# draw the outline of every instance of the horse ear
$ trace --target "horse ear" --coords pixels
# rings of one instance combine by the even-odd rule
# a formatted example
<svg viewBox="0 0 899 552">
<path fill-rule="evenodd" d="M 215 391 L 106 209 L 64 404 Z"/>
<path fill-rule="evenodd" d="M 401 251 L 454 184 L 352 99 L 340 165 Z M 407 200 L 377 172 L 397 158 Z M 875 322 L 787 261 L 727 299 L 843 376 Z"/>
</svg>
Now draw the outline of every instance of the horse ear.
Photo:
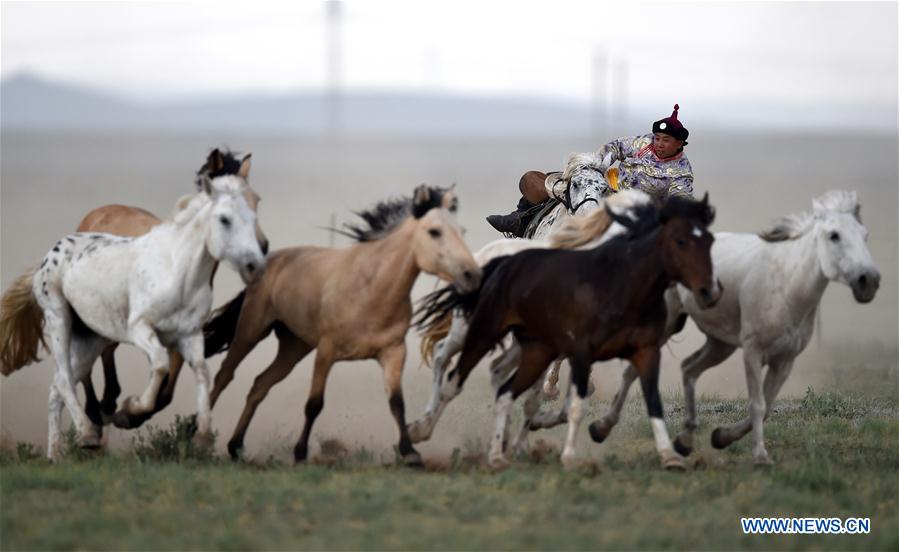
<svg viewBox="0 0 899 552">
<path fill-rule="evenodd" d="M 429 202 L 431 193 L 429 188 L 426 185 L 422 184 L 415 189 L 413 196 L 413 204 L 416 206 L 421 206 Z"/>
<path fill-rule="evenodd" d="M 248 153 L 242 160 L 240 166 L 238 170 L 237 175 L 245 180 L 248 178 L 249 171 L 251 166 L 251 154 Z"/>
<path fill-rule="evenodd" d="M 219 149 L 216 148 L 208 155 L 205 167 L 207 173 L 215 173 L 221 171 L 224 167 L 225 162 L 223 157 Z"/>
<path fill-rule="evenodd" d="M 458 207 L 458 199 L 455 193 L 456 184 L 454 183 L 446 190 L 445 190 L 441 200 L 441 204 L 443 208 L 447 209 L 453 212 L 457 211 Z"/>
</svg>

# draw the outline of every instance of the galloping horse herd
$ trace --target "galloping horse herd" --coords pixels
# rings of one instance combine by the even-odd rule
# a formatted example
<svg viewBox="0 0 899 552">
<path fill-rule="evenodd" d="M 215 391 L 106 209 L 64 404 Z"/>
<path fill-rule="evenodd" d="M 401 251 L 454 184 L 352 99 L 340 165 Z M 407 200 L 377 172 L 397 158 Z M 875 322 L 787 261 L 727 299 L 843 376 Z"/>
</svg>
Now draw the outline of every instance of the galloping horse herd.
<svg viewBox="0 0 899 552">
<path fill-rule="evenodd" d="M 708 202 L 673 197 L 660 204 L 636 189 L 615 193 L 581 214 L 559 217 L 546 235 L 532 239 L 500 239 L 471 254 L 455 219 L 458 202 L 454 189 L 418 186 L 410 198 L 384 201 L 359 214 L 362 222 L 342 230 L 358 243 L 346 248 L 292 247 L 270 252 L 255 212 L 259 197 L 248 183 L 250 159 L 214 149 L 196 176 L 196 192 L 177 201 L 171 218 L 164 221 L 141 209 L 111 204 L 88 213 L 75 233 L 61 238 L 41 260 L 12 283 L 0 299 L 0 371 L 6 376 L 38 359 L 42 344 L 57 364 L 48 399 L 48 457 L 53 461 L 62 455 L 60 424 L 63 404 L 71 415 L 81 447 L 98 448 L 104 424 L 135 428 L 170 403 L 182 364 L 187 361 L 197 381 L 197 443 L 211 447 L 211 410 L 246 355 L 273 330 L 279 344 L 275 359 L 255 380 L 227 449 L 233 458 L 241 456 L 245 434 L 260 402 L 312 349 L 317 349 L 302 434 L 294 450 L 296 462 L 306 460 L 312 425 L 323 408 L 327 377 L 335 361 L 374 358 L 382 365 L 389 406 L 399 431 L 398 449 L 406 465 L 423 463 L 413 444 L 429 439 L 441 414 L 483 356 L 503 345 L 490 367 L 496 398 L 488 461 L 494 467 L 506 465 L 509 452 L 526 450 L 529 431 L 569 422 L 561 460 L 567 466 L 575 462 L 575 442 L 591 389 L 589 376 L 593 362 L 622 357 L 629 362 L 608 414 L 588 426 L 593 441 L 602 442 L 617 422 L 630 385 L 639 377 L 661 463 L 666 469 L 684 469 L 697 427 L 695 388 L 697 377 L 742 346 L 749 397 L 749 416 L 738 424 L 714 429 L 711 445 L 721 449 L 753 431 L 753 461 L 770 464 L 762 426 L 799 353 L 810 342 L 817 308 L 830 280 L 847 284 L 860 304 L 873 300 L 881 279 L 869 252 L 856 192 L 832 191 L 812 200 L 812 211 L 788 216 L 758 234 L 709 233 L 715 212 Z M 434 387 L 425 415 L 407 426 L 401 381 L 406 356 L 405 337 L 413 321 L 412 286 L 422 270 L 451 284 L 423 298 L 415 321 L 423 332 L 422 352 L 434 369 Z M 667 433 L 658 386 L 661 346 L 683 327 L 688 315 L 706 336 L 706 344 L 682 363 L 687 419 L 673 443 Z M 123 341 L 141 349 L 150 361 L 150 383 L 141 395 L 118 403 L 119 387 L 112 351 Z M 213 276 L 222 260 L 239 273 L 247 287 L 219 310 L 211 313 Z M 571 364 L 571 384 L 562 408 L 541 407 L 547 395 L 553 397 L 561 360 Z M 511 439 L 508 418 L 513 402 L 524 393 L 524 423 Z M 91 383 L 92 364 L 102 355 L 106 387 L 100 400 Z M 205 359 L 224 350 L 228 352 L 212 385 Z M 82 408 L 75 392 L 81 382 L 87 400 Z M 449 361 L 461 352 L 455 368 L 446 374 Z"/>
</svg>

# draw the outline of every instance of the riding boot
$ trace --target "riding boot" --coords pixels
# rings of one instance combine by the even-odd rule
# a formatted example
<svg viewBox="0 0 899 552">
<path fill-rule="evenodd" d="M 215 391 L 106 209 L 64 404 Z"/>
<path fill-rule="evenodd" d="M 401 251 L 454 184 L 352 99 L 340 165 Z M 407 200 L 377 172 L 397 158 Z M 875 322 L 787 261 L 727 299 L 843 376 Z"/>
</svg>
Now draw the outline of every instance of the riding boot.
<svg viewBox="0 0 899 552">
<path fill-rule="evenodd" d="M 529 210 L 536 206 L 523 197 L 518 202 L 517 210 L 507 215 L 491 215 L 487 217 L 488 223 L 498 231 L 520 237 L 524 232 L 530 219 Z"/>
</svg>

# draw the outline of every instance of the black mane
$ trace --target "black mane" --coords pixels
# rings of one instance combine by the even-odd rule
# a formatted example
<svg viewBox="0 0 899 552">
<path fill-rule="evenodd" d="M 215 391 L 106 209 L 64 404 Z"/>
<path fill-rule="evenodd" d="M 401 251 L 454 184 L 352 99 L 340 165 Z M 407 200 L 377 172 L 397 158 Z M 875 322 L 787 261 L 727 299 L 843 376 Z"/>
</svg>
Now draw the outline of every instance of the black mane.
<svg viewBox="0 0 899 552">
<path fill-rule="evenodd" d="M 345 235 L 359 242 L 366 242 L 378 240 L 391 232 L 403 221 L 409 217 L 420 218 L 426 214 L 430 209 L 440 207 L 447 189 L 435 187 L 427 187 L 428 193 L 427 200 L 414 204 L 412 196 L 385 200 L 368 209 L 354 213 L 363 220 L 357 224 L 347 223 L 340 229 L 333 229 L 339 233 Z"/>
<path fill-rule="evenodd" d="M 208 155 L 206 160 L 196 174 L 196 182 L 199 187 L 204 179 L 212 179 L 226 175 L 234 175 L 238 174 L 242 161 L 238 159 L 235 153 L 226 148 L 222 150 L 217 148 Z M 215 167 L 220 164 L 221 166 Z"/>
</svg>

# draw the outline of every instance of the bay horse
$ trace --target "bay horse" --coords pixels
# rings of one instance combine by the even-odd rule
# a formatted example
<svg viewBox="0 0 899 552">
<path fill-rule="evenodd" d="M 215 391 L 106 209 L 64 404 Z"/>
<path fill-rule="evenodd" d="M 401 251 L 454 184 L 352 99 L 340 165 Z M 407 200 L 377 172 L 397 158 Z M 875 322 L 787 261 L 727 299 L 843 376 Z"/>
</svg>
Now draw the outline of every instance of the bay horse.
<svg viewBox="0 0 899 552">
<path fill-rule="evenodd" d="M 405 337 L 412 317 L 411 289 L 420 272 L 431 273 L 463 290 L 473 290 L 479 283 L 481 271 L 463 240 L 455 216 L 457 201 L 454 190 L 419 186 L 411 198 L 383 202 L 359 214 L 365 224 L 347 227 L 349 235 L 359 242 L 347 248 L 295 247 L 272 252 L 265 276 L 219 310 L 207 325 L 207 355 L 228 347 L 228 353 L 216 375 L 211 398 L 213 406 L 233 377 L 238 364 L 273 329 L 278 340 L 277 358 L 254 381 L 241 416 L 228 444 L 229 455 L 237 459 L 243 447 L 244 437 L 256 409 L 271 387 L 286 377 L 305 355 L 317 348 L 302 434 L 293 452 L 296 462 L 306 460 L 312 424 L 323 408 L 325 386 L 333 362 L 375 358 L 383 368 L 390 409 L 400 432 L 399 451 L 407 465 L 421 465 L 421 457 L 413 448 L 406 429 L 401 380 L 406 354 Z"/>
<path fill-rule="evenodd" d="M 713 274 L 710 251 L 713 238 L 706 228 L 715 217 L 706 197 L 700 202 L 676 197 L 670 199 L 659 209 L 650 210 L 637 222 L 615 215 L 615 220 L 632 229 L 632 233 L 614 238 L 593 249 L 580 251 L 544 249 L 528 250 L 509 257 L 496 259 L 483 269 L 483 286 L 468 295 L 451 290 L 430 300 L 446 311 L 460 307 L 471 313 L 462 355 L 440 390 L 438 412 L 459 393 L 471 370 L 510 330 L 521 345 L 521 359 L 517 371 L 499 389 L 496 396 L 496 419 L 488 460 L 493 467 L 506 464 L 502 446 L 509 409 L 515 398 L 536 384 L 552 360 L 560 356 L 569 358 L 572 369 L 571 397 L 568 432 L 561 458 L 564 466 L 574 465 L 575 439 L 584 413 L 583 402 L 587 392 L 591 363 L 620 357 L 630 360 L 640 378 L 656 444 L 664 468 L 684 469 L 683 457 L 673 449 L 664 422 L 658 380 L 661 341 L 667 318 L 663 294 L 673 280 L 685 284 L 704 308 L 715 304 L 721 292 Z"/>
<path fill-rule="evenodd" d="M 197 442 L 206 446 L 210 441 L 211 419 L 208 370 L 204 358 L 202 325 L 210 313 L 212 300 L 211 275 L 220 260 L 226 261 L 249 283 L 259 278 L 266 265 L 256 234 L 256 215 L 247 202 L 245 180 L 235 174 L 203 179 L 201 192 L 179 199 L 172 219 L 135 238 L 99 233 L 77 233 L 60 238 L 38 266 L 19 277 L 0 299 L 0 371 L 6 376 L 36 359 L 39 345 L 46 331 L 49 349 L 57 365 L 48 400 L 48 457 L 53 461 L 61 456 L 60 425 L 63 403 L 71 415 L 81 447 L 99 447 L 99 435 L 78 402 L 74 385 L 90 376 L 93 362 L 112 341 L 132 343 L 147 354 L 151 367 L 151 381 L 141 396 L 127 398 L 122 409 L 134 415 L 150 412 L 169 366 L 167 348 L 176 348 L 192 367 L 197 383 Z"/>
<path fill-rule="evenodd" d="M 649 205 L 651 197 L 640 190 L 626 190 L 603 198 L 600 207 L 583 216 L 563 218 L 548 236 L 540 239 L 500 239 L 486 245 L 474 254 L 475 259 L 482 268 L 495 258 L 514 254 L 529 249 L 549 248 L 570 249 L 590 249 L 626 231 L 626 227 L 613 221 L 612 215 L 636 217 L 639 209 Z M 419 312 L 418 326 L 424 329 L 421 341 L 422 358 L 431 364 L 433 372 L 433 389 L 424 415 L 411 424 L 409 428 L 411 440 L 415 443 L 429 439 L 440 415 L 435 409 L 440 388 L 447 367 L 453 356 L 462 350 L 469 324 L 463 309 L 456 309 L 451 313 L 441 313 L 440 319 L 432 319 L 425 308 Z M 517 366 L 520 356 L 520 346 L 513 340 L 491 364 L 490 371 L 492 385 L 495 392 Z M 525 403 L 526 417 L 533 415 L 531 411 L 539 406 L 539 396 Z M 561 362 L 559 358 L 551 370 L 557 370 Z M 518 438 L 515 444 L 520 447 L 525 445 Z M 426 306 L 429 300 L 426 296 L 421 303 Z"/>
<path fill-rule="evenodd" d="M 791 372 L 795 359 L 808 345 L 814 330 L 814 321 L 824 292 L 830 280 L 849 285 L 857 303 L 868 303 L 874 298 L 880 284 L 880 276 L 866 244 L 868 232 L 861 220 L 857 194 L 853 191 L 831 191 L 813 200 L 812 211 L 787 216 L 758 234 L 717 233 L 711 256 L 724 287 L 722 298 L 714 308 L 701 310 L 687 291 L 679 287 L 669 291 L 666 298 L 670 309 L 689 315 L 706 336 L 706 343 L 682 362 L 686 416 L 683 430 L 675 440 L 675 447 L 684 454 L 692 452 L 694 431 L 698 428 L 695 397 L 696 381 L 702 373 L 726 360 L 737 348 L 742 347 L 749 400 L 748 417 L 735 425 L 715 428 L 711 436 L 712 446 L 723 449 L 752 431 L 754 438 L 752 453 L 754 463 L 763 465 L 772 463 L 764 444 L 763 427 L 779 391 Z M 637 375 L 629 366 L 624 373 L 621 386 L 608 413 L 597 425 L 606 435 L 617 422 L 629 387 Z M 769 368 L 762 378 L 762 369 L 766 364 Z"/>
<path fill-rule="evenodd" d="M 102 425 L 110 420 L 118 427 L 126 429 L 136 427 L 167 406 L 173 398 L 176 383 L 184 360 L 176 350 L 170 350 L 169 372 L 165 377 L 152 411 L 142 414 L 130 414 L 124 411 L 116 413 L 117 399 L 121 391 L 117 375 L 114 354 L 118 344 L 114 343 L 106 348 L 101 355 L 104 374 L 104 391 L 102 400 L 98 400 L 91 378 L 85 378 L 82 382 L 85 392 L 85 410 L 98 432 L 102 433 Z M 164 221 L 151 212 L 138 207 L 116 204 L 100 206 L 87 213 L 78 226 L 76 232 L 97 232 L 129 237 L 135 237 L 145 234 Z M 251 154 L 246 154 L 239 161 L 231 151 L 215 148 L 210 152 L 201 168 L 197 171 L 195 181 L 198 193 L 202 188 L 204 179 L 230 174 L 239 176 L 247 185 L 245 192 L 247 202 L 251 209 L 256 213 L 260 197 L 248 184 Z M 267 254 L 269 243 L 257 221 L 255 231 L 263 254 Z M 213 269 L 210 286 L 217 270 Z"/>
</svg>

